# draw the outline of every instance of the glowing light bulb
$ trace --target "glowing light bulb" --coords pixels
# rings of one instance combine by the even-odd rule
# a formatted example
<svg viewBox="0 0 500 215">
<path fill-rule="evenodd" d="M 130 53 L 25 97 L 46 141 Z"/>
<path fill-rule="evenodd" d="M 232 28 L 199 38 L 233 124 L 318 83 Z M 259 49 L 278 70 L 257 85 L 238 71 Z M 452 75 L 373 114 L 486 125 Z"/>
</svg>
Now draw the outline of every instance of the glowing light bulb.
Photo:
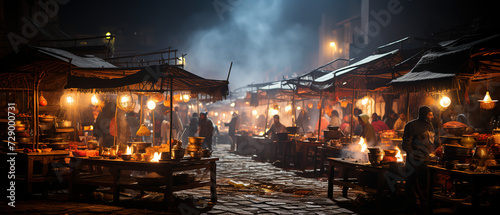
<svg viewBox="0 0 500 215">
<path fill-rule="evenodd" d="M 440 101 L 440 105 L 443 107 L 448 107 L 451 103 L 451 99 L 449 97 L 445 96 L 443 96 Z"/>
<path fill-rule="evenodd" d="M 190 98 L 190 96 L 186 94 L 187 95 L 183 95 L 183 97 L 182 97 L 184 102 L 189 102 Z"/>
<path fill-rule="evenodd" d="M 252 115 L 256 116 L 258 112 L 256 111 L 258 110 L 252 110 Z"/>
<path fill-rule="evenodd" d="M 95 106 L 96 105 L 98 105 L 99 101 L 95 94 L 91 97 L 91 104 Z"/>
<path fill-rule="evenodd" d="M 73 97 L 69 96 L 68 97 L 67 95 L 66 100 L 69 104 L 72 104 L 74 101 Z"/>
<path fill-rule="evenodd" d="M 156 106 L 156 103 L 152 100 L 150 100 L 147 102 L 147 106 L 149 110 L 153 110 Z"/>
<path fill-rule="evenodd" d="M 366 98 L 363 98 L 361 102 L 362 102 L 362 105 L 366 105 L 368 102 L 368 98 L 364 97 Z"/>
</svg>

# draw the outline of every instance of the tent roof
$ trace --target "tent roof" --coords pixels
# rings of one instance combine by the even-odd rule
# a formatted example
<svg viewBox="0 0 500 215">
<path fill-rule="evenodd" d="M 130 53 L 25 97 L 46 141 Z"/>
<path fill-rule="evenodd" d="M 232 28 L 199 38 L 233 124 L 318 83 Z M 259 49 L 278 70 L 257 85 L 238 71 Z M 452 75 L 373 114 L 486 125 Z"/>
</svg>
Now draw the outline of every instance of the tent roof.
<svg viewBox="0 0 500 215">
<path fill-rule="evenodd" d="M 216 80 L 206 79 L 196 75 L 176 66 L 166 65 L 156 65 L 144 67 L 137 71 L 137 68 L 124 72 L 120 70 L 112 69 L 102 69 L 98 72 L 79 70 L 68 76 L 68 81 L 65 87 L 67 89 L 76 89 L 80 91 L 88 91 L 95 90 L 101 92 L 132 91 L 143 92 L 160 92 L 168 90 L 179 91 L 189 91 L 193 94 L 200 94 L 209 96 L 213 99 L 221 99 L 228 95 L 228 82 L 224 80 Z"/>
<path fill-rule="evenodd" d="M 397 49 L 392 51 L 380 54 L 371 55 L 352 64 L 330 72 L 318 78 L 311 83 L 311 88 L 322 90 L 326 90 L 335 91 L 336 87 L 345 89 L 372 90 L 385 86 L 393 77 L 393 67 L 402 61 L 399 49 Z"/>
<path fill-rule="evenodd" d="M 481 35 L 470 35 L 462 37 L 456 40 L 441 42 L 438 46 L 424 54 L 410 72 L 398 78 L 391 81 L 391 84 L 396 91 L 423 91 L 446 90 L 454 88 L 459 88 L 467 84 L 469 80 L 483 77 L 483 75 L 491 76 L 500 72 L 500 34 L 487 36 Z"/>
</svg>

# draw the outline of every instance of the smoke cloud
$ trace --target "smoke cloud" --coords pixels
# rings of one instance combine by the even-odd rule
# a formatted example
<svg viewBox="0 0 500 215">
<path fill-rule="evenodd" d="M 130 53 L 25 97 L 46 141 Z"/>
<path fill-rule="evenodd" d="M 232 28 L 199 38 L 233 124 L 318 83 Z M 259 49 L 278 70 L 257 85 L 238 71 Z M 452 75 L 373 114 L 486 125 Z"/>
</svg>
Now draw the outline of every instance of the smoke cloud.
<svg viewBox="0 0 500 215">
<path fill-rule="evenodd" d="M 267 81 L 281 80 L 283 76 L 289 76 L 293 73 L 303 68 L 305 52 L 304 41 L 313 40 L 313 44 L 317 46 L 317 36 L 311 37 L 311 31 L 317 31 L 317 26 L 309 26 L 309 29 L 300 23 L 286 22 L 283 14 L 287 8 L 284 0 L 274 1 L 259 1 L 240 1 L 227 10 L 222 14 L 217 14 L 223 16 L 219 25 L 197 31 L 190 38 L 188 42 L 186 69 L 207 78 L 220 79 L 226 79 L 231 61 L 233 64 L 230 78 L 231 90 L 252 83 L 259 83 Z"/>
</svg>

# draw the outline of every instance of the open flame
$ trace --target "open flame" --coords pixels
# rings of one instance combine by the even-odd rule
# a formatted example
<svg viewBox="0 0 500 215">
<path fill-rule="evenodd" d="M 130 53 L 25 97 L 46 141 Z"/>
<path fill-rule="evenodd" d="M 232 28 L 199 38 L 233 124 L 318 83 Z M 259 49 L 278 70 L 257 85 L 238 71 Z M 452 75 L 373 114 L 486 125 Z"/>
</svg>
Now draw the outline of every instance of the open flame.
<svg viewBox="0 0 500 215">
<path fill-rule="evenodd" d="M 396 146 L 397 153 L 395 157 L 396 157 L 398 163 L 399 162 L 403 162 L 403 158 L 401 152 L 401 150 L 397 147 Z"/>
<path fill-rule="evenodd" d="M 149 161 L 154 162 L 159 162 L 161 158 L 161 153 L 157 152 L 155 152 L 152 159 Z"/>
<path fill-rule="evenodd" d="M 125 155 L 126 154 L 132 154 L 133 152 L 132 147 L 128 146 L 127 146 Z"/>
<path fill-rule="evenodd" d="M 364 138 L 361 137 L 359 142 L 358 143 L 360 146 L 360 152 L 368 152 L 366 143 L 365 142 Z"/>
</svg>

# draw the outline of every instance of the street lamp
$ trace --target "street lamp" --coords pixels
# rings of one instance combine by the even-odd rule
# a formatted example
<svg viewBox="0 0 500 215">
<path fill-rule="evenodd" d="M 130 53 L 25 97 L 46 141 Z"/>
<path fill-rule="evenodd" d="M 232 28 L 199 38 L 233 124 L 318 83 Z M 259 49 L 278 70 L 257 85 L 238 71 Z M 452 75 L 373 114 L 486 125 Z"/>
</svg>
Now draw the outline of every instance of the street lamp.
<svg viewBox="0 0 500 215">
<path fill-rule="evenodd" d="M 111 34 L 112 33 L 108 32 L 104 35 L 106 36 L 106 40 L 111 40 Z"/>
</svg>

